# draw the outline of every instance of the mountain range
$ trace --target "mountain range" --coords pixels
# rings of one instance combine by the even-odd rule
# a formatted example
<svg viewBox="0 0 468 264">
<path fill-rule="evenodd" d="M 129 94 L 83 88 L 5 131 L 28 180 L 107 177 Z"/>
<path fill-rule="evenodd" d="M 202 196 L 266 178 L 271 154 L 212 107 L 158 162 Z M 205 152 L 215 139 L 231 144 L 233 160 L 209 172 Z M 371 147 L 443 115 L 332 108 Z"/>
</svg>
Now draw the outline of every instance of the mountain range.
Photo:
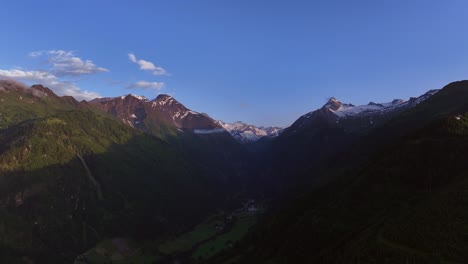
<svg viewBox="0 0 468 264">
<path fill-rule="evenodd" d="M 283 128 L 277 127 L 258 127 L 254 125 L 250 125 L 243 122 L 239 121 L 232 123 L 225 123 L 220 120 L 216 122 L 226 130 L 235 138 L 242 143 L 247 143 L 254 142 L 264 137 L 277 137 L 281 132 Z"/>
<path fill-rule="evenodd" d="M 275 153 L 266 158 L 264 170 L 269 170 L 269 179 L 274 178 L 277 196 L 283 197 L 252 233 L 232 250 L 213 259 L 210 263 L 229 261 L 236 263 L 419 263 L 463 263 L 468 261 L 466 231 L 462 226 L 468 223 L 466 187 L 468 169 L 463 160 L 467 157 L 468 129 L 468 80 L 449 84 L 439 91 L 431 91 L 420 97 L 409 100 L 408 103 L 393 101 L 391 111 L 375 111 L 373 104 L 359 108 L 359 113 L 353 110 L 354 106 L 344 105 L 333 98 L 323 107 L 303 116 L 281 134 L 267 151 Z M 335 113 L 350 110 L 351 114 Z M 388 109 L 385 103 L 379 109 Z M 363 112 L 362 108 L 373 110 Z"/>
<path fill-rule="evenodd" d="M 162 134 L 160 127 L 164 127 L 169 130 L 174 127 L 180 132 L 186 131 L 198 133 L 196 131 L 217 131 L 222 127 L 207 115 L 193 111 L 187 108 L 172 97 L 168 95 L 163 94 L 151 101 L 144 97 L 130 94 L 128 95 L 111 98 L 100 98 L 89 101 L 89 104 L 103 111 L 116 117 L 124 123 L 141 130 Z M 158 124 L 154 127 L 152 124 Z"/>
<path fill-rule="evenodd" d="M 43 85 L 28 86 L 4 79 L 0 84 L 0 257 L 2 263 L 185 263 L 440 263 L 463 263 L 468 260 L 466 227 L 468 223 L 466 186 L 468 134 L 468 81 L 455 82 L 406 101 L 400 99 L 358 106 L 342 102 L 332 97 L 322 107 L 301 116 L 289 127 L 258 127 L 238 121 L 232 124 L 214 120 L 209 115 L 191 110 L 169 95 L 160 95 L 152 100 L 132 94 L 80 102 L 69 96 L 60 97 Z"/>
</svg>

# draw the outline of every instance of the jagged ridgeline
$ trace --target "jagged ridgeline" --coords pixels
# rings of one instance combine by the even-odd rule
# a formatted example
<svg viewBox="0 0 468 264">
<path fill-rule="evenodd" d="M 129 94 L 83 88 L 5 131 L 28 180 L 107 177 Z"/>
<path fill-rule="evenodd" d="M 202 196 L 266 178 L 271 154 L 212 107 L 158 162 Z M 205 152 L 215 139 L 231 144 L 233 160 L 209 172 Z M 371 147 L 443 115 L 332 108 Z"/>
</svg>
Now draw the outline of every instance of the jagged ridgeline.
<svg viewBox="0 0 468 264">
<path fill-rule="evenodd" d="M 110 237 L 155 238 L 179 232 L 201 221 L 208 213 L 221 206 L 231 189 L 239 187 L 231 182 L 228 173 L 216 177 L 203 158 L 190 159 L 196 150 L 170 143 L 125 124 L 106 113 L 89 106 L 86 102 L 78 102 L 69 97 L 59 97 L 45 87 L 39 86 L 28 87 L 11 81 L 1 81 L 0 89 L 0 263 L 28 263 L 31 259 L 38 263 L 68 263 L 102 239 Z M 199 140 L 197 144 L 206 146 L 215 142 L 224 147 L 223 139 L 207 137 Z"/>
</svg>

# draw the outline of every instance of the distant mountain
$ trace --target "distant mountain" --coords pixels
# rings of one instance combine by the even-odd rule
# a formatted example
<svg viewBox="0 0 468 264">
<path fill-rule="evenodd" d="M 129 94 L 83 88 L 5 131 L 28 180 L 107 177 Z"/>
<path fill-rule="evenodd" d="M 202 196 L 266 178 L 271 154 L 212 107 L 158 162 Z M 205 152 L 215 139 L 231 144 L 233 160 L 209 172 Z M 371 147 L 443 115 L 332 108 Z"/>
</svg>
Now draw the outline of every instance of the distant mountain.
<svg viewBox="0 0 468 264">
<path fill-rule="evenodd" d="M 124 96 L 108 98 L 100 98 L 90 101 L 89 104 L 103 111 L 116 117 L 124 123 L 141 130 L 155 134 L 164 138 L 168 135 L 186 131 L 196 133 L 223 133 L 222 127 L 207 115 L 193 111 L 187 108 L 171 96 L 162 94 L 150 102 L 146 97 L 129 94 Z"/>
<path fill-rule="evenodd" d="M 334 114 L 339 118 L 343 118 L 361 116 L 365 116 L 380 115 L 400 109 L 404 108 L 413 107 L 421 102 L 425 100 L 437 92 L 439 90 L 431 90 L 417 98 L 411 98 L 407 101 L 400 99 L 395 99 L 391 102 L 385 103 L 378 103 L 370 102 L 366 105 L 356 106 L 352 104 L 346 104 L 339 101 L 335 97 L 330 98 L 326 104 L 322 107 L 327 109 Z"/>
<path fill-rule="evenodd" d="M 302 116 L 289 127 L 285 129 L 283 135 L 289 135 L 311 127 L 317 128 L 317 122 L 322 123 L 326 123 L 332 126 L 340 127 L 349 132 L 361 132 L 366 131 L 380 124 L 399 113 L 414 107 L 439 91 L 437 90 L 431 90 L 418 97 L 413 97 L 406 101 L 399 99 L 394 99 L 393 101 L 385 103 L 377 103 L 371 102 L 366 105 L 354 106 L 356 105 L 341 102 L 332 96 L 320 109 L 310 112 Z"/>
<path fill-rule="evenodd" d="M 209 177 L 221 178 L 228 182 L 233 180 L 241 183 L 242 179 L 240 170 L 245 167 L 248 156 L 243 146 L 238 142 L 219 124 L 206 114 L 190 110 L 171 96 L 162 94 L 151 100 L 145 97 L 129 94 L 123 96 L 108 98 L 98 98 L 89 102 L 89 107 L 98 111 L 104 112 L 116 118 L 127 125 L 162 139 L 179 149 L 188 160 L 201 164 L 205 169 L 205 174 Z"/>
<path fill-rule="evenodd" d="M 274 137 L 278 136 L 281 132 L 283 128 L 277 127 L 258 127 L 244 123 L 240 121 L 233 123 L 225 123 L 221 121 L 216 122 L 225 129 L 235 138 L 242 143 L 247 143 L 254 142 L 264 137 Z"/>
<path fill-rule="evenodd" d="M 279 136 L 268 142 L 269 146 L 261 146 L 265 151 L 261 155 L 263 159 L 263 169 L 258 175 L 269 175 L 265 181 L 280 192 L 296 192 L 297 190 L 292 191 L 288 188 L 294 188 L 308 189 L 329 179 L 317 177 L 309 171 L 329 170 L 331 167 L 342 166 L 353 164 L 361 158 L 358 154 L 346 156 L 349 149 L 353 146 L 364 150 L 366 145 L 356 146 L 361 140 L 374 130 L 379 128 L 394 119 L 427 101 L 433 96 L 438 94 L 437 90 L 432 90 L 420 96 L 405 101 L 398 98 L 387 103 L 373 103 L 357 106 L 347 103 L 343 103 L 332 97 L 320 108 L 310 112 L 300 117 L 289 127 L 285 128 Z M 340 159 L 331 159 L 339 154 L 345 156 L 340 164 L 335 163 Z M 387 130 L 378 135 L 389 136 L 398 132 L 391 133 Z M 377 146 L 382 139 L 375 139 Z"/>
<path fill-rule="evenodd" d="M 318 178 L 324 181 L 297 192 L 291 193 L 289 199 L 276 211 L 267 216 L 239 246 L 209 263 L 225 263 L 231 261 L 239 263 L 435 263 L 466 263 L 468 259 L 468 244 L 466 228 L 468 221 L 467 207 L 468 167 L 465 162 L 468 155 L 468 80 L 449 84 L 435 94 L 433 90 L 422 96 L 408 101 L 407 107 L 400 102 L 389 111 L 388 105 L 383 104 L 377 110 L 372 106 L 370 111 L 349 111 L 353 114 L 335 115 L 340 109 L 346 111 L 354 106 L 344 106 L 336 100 L 331 100 L 322 108 L 309 115 L 310 123 L 296 123 L 296 133 L 281 134 L 269 152 L 287 152 L 277 159 L 269 160 L 270 164 L 280 164 L 271 171 L 281 171 L 284 181 L 297 186 Z M 340 125 L 349 119 L 362 118 L 370 112 L 373 117 L 383 114 L 386 118 L 362 132 L 346 130 L 353 125 Z M 294 160 L 285 160 L 291 154 L 296 155 Z M 322 155 L 326 150 L 330 150 L 329 155 Z M 300 164 L 299 170 L 293 167 Z M 303 164 L 297 161 L 303 159 Z"/>
</svg>

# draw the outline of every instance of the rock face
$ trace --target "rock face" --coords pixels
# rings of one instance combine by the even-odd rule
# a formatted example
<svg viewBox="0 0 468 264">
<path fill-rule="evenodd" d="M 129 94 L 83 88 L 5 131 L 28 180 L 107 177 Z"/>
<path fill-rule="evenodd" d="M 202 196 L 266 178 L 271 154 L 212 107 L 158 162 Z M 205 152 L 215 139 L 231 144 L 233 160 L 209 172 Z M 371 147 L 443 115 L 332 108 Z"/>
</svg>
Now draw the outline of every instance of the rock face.
<svg viewBox="0 0 468 264">
<path fill-rule="evenodd" d="M 195 130 L 198 129 L 204 129 L 208 130 L 213 129 L 219 129 L 222 127 L 216 123 L 213 119 L 206 114 L 196 112 L 191 110 L 187 108 L 172 97 L 168 95 L 159 95 L 155 100 L 151 101 L 151 109 L 157 113 L 162 117 L 168 122 L 173 123 L 177 127 L 181 129 Z"/>
<path fill-rule="evenodd" d="M 258 127 L 244 123 L 240 121 L 233 123 L 225 123 L 221 121 L 216 122 L 225 129 L 235 138 L 242 143 L 247 143 L 254 142 L 264 137 L 274 137 L 278 136 L 281 132 L 283 128 L 277 127 Z"/>
<path fill-rule="evenodd" d="M 48 88 L 43 86 L 44 85 L 35 85 L 31 86 L 31 89 L 39 91 L 43 93 L 47 96 L 58 98 L 58 97 L 52 90 Z M 66 96 L 69 97 L 71 96 Z"/>
<path fill-rule="evenodd" d="M 384 103 L 380 103 L 370 102 L 366 105 L 360 105 L 356 106 L 352 104 L 343 103 L 333 97 L 328 100 L 321 108 L 303 115 L 289 127 L 285 129 L 285 135 L 291 134 L 308 127 L 313 127 L 317 128 L 324 124 L 343 128 L 349 132 L 353 132 L 365 130 L 374 127 L 393 116 L 403 111 L 414 107 L 428 98 L 438 92 L 438 90 L 431 90 L 426 93 L 418 97 L 412 97 L 407 101 L 400 99 L 395 99 L 390 102 Z"/>
<path fill-rule="evenodd" d="M 207 115 L 193 111 L 187 108 L 172 97 L 168 95 L 160 95 L 155 99 L 151 101 L 145 97 L 130 94 L 120 97 L 94 99 L 88 103 L 116 117 L 124 123 L 136 128 L 143 130 L 150 130 L 156 127 L 163 127 L 175 129 L 192 131 L 199 130 L 213 130 L 223 128 Z"/>
<path fill-rule="evenodd" d="M 132 95 L 127 95 L 125 96 L 110 98 L 100 98 L 90 101 L 90 104 L 96 106 L 102 110 L 116 117 L 123 122 L 133 127 L 139 128 L 143 126 L 143 122 L 147 116 L 147 112 L 144 104 L 150 102 L 144 97 Z"/>
</svg>

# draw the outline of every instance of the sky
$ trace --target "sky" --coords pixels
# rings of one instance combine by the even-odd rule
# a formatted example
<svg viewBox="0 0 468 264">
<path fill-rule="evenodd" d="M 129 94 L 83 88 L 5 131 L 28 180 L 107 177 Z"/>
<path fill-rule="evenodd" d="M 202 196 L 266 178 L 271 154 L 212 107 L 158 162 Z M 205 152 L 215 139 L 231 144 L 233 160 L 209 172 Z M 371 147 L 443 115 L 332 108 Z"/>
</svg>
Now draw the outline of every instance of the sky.
<svg viewBox="0 0 468 264">
<path fill-rule="evenodd" d="M 215 119 L 231 122 L 239 120 L 256 125 L 271 126 L 288 126 L 300 116 L 320 107 L 332 96 L 341 101 L 358 105 L 370 102 L 387 102 L 396 98 L 407 99 L 412 96 L 418 96 L 431 89 L 441 88 L 450 82 L 468 78 L 468 26 L 465 15 L 468 11 L 468 2 L 463 0 L 432 1 L 428 0 L 339 1 L 335 0 L 222 0 L 171 0 L 163 1 L 131 0 L 31 1 L 17 0 L 1 2 L 0 31 L 3 36 L 0 40 L 0 78 L 11 78 L 31 84 L 40 83 L 50 87 L 60 95 L 69 95 L 88 100 L 95 97 L 112 97 L 131 93 L 145 96 L 151 99 L 162 93 L 171 95 L 192 110 L 207 113 Z"/>
</svg>

